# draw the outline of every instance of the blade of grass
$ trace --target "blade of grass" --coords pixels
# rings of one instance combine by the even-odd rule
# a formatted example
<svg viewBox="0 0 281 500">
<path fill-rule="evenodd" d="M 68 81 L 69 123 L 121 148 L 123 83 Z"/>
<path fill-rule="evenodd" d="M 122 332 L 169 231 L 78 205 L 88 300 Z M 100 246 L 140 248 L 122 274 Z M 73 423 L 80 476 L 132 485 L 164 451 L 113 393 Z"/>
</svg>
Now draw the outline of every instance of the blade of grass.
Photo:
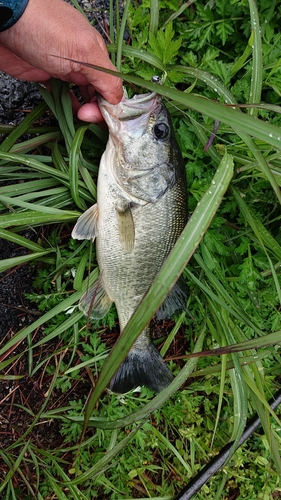
<svg viewBox="0 0 281 500">
<path fill-rule="evenodd" d="M 88 127 L 87 125 L 81 127 L 77 130 L 75 134 L 70 148 L 69 159 L 69 184 L 72 197 L 78 207 L 85 211 L 86 208 L 85 203 L 81 201 L 79 194 L 78 185 L 79 161 L 80 163 L 81 146 L 83 139 L 85 133 Z"/>
<path fill-rule="evenodd" d="M 19 266 L 22 264 L 25 264 L 30 261 L 38 259 L 42 259 L 43 256 L 47 255 L 54 251 L 51 249 L 47 250 L 42 250 L 39 252 L 34 252 L 30 254 L 23 255 L 18 257 L 14 257 L 0 260 L 0 272 L 10 269 L 14 267 Z"/>
<path fill-rule="evenodd" d="M 37 212 L 40 214 L 49 214 L 49 216 L 53 216 L 57 215 L 62 217 L 66 215 L 66 213 L 72 213 L 70 212 L 66 211 L 52 207 L 49 207 L 45 205 L 38 205 L 34 203 L 30 203 L 25 201 L 19 197 L 13 197 L 15 198 L 10 197 L 0 194 L 0 200 L 5 206 L 11 207 L 16 206 L 28 209 L 32 212 Z M 25 214 L 22 211 L 21 214 Z M 73 214 L 76 212 L 72 212 Z"/>
<path fill-rule="evenodd" d="M 229 458 L 233 455 L 237 447 L 246 425 L 248 413 L 248 399 L 246 386 L 238 354 L 232 352 L 231 356 L 233 363 L 234 369 L 230 371 L 231 383 L 233 391 L 234 403 L 234 409 L 233 414 L 234 418 L 232 436 L 229 441 L 234 441 Z M 232 344 L 236 341 L 227 322 L 227 314 L 224 310 L 220 321 L 223 321 L 223 328 L 228 345 Z"/>
<path fill-rule="evenodd" d="M 90 260 L 90 255 L 91 249 L 87 248 L 85 252 L 83 254 L 81 258 L 77 267 L 73 284 L 73 288 L 76 290 L 81 290 L 82 286 L 83 277 L 84 277 L 86 269 L 86 267 Z"/>
<path fill-rule="evenodd" d="M 13 226 L 20 226 L 22 225 L 28 227 L 36 226 L 44 224 L 53 224 L 53 223 L 69 221 L 71 222 L 76 221 L 80 214 L 76 212 L 66 211 L 61 211 L 61 215 L 56 214 L 52 214 L 52 217 L 50 221 L 50 213 L 43 213 L 32 211 L 28 211 L 26 212 L 16 213 L 1 216 L 0 221 L 0 228 L 4 228 Z"/>
<path fill-rule="evenodd" d="M 186 462 L 178 451 L 173 445 L 156 427 L 152 426 L 152 428 L 153 432 L 158 439 L 163 442 L 167 449 L 171 451 L 182 465 L 186 471 L 189 476 L 192 476 L 192 472 L 191 468 Z"/>
<path fill-rule="evenodd" d="M 23 141 L 17 144 L 14 144 L 10 149 L 11 152 L 16 154 L 17 153 L 21 153 L 31 151 L 48 142 L 51 141 L 58 139 L 58 141 L 61 137 L 61 135 L 60 131 L 54 131 L 56 132 L 51 132 L 43 134 L 41 132 L 40 135 L 26 141 Z"/>
<path fill-rule="evenodd" d="M 262 88 L 263 80 L 263 52 L 258 10 L 255 0 L 248 0 L 249 4 L 249 8 L 251 19 L 251 23 L 252 31 L 254 35 L 254 42 L 252 46 L 252 59 L 253 57 L 252 70 L 251 83 L 249 99 L 249 103 L 260 103 L 261 97 Z M 253 116 L 257 116 L 258 112 L 257 108 L 250 108 L 249 113 Z"/>
<path fill-rule="evenodd" d="M 158 57 L 153 54 L 137 48 L 125 45 L 123 45 L 122 48 L 122 53 L 124 56 L 133 57 L 146 61 L 147 63 L 163 72 L 167 71 L 166 70 L 166 66 L 163 63 Z M 117 49 L 117 45 L 115 44 L 111 44 L 107 46 L 109 53 L 115 53 Z M 121 77 L 125 79 L 124 75 L 120 73 Z"/>
<path fill-rule="evenodd" d="M 32 192 L 33 193 L 40 190 L 49 188 L 57 185 L 56 179 L 50 178 L 48 179 L 41 179 L 30 181 L 23 182 L 0 187 L 0 194 L 8 195 L 11 194 L 14 196 Z"/>
<path fill-rule="evenodd" d="M 254 33 L 252 32 L 247 45 L 243 53 L 238 59 L 232 66 L 230 69 L 230 78 L 233 78 L 234 75 L 243 68 L 247 61 L 250 55 L 252 50 L 252 46 L 254 42 Z"/>
<path fill-rule="evenodd" d="M 227 361 L 227 357 L 226 355 L 222 355 L 221 360 L 220 382 L 219 391 L 219 397 L 216 415 L 216 418 L 212 437 L 211 446 L 212 448 L 214 441 L 219 422 L 221 413 L 224 394 L 224 388 L 226 379 Z"/>
<path fill-rule="evenodd" d="M 181 15 L 184 11 L 186 9 L 196 2 L 196 0 L 189 0 L 189 1 L 182 4 L 180 8 L 169 17 L 164 23 L 162 27 L 162 29 L 164 29 L 168 23 L 172 21 Z"/>
<path fill-rule="evenodd" d="M 277 344 L 281 343 L 281 329 L 272 333 L 266 334 L 260 337 L 233 344 L 226 347 L 217 348 L 212 350 L 206 350 L 196 354 L 189 354 L 184 357 L 191 358 L 195 356 L 199 357 L 200 356 L 215 356 L 223 354 L 226 354 L 250 350 Z"/>
<path fill-rule="evenodd" d="M 35 252 L 42 252 L 42 247 L 36 243 L 24 237 L 17 234 L 4 229 L 0 229 L 0 238 L 10 241 L 18 245 L 18 246 L 22 246 L 31 250 Z M 1 259 L 0 262 L 1 264 Z"/>
<path fill-rule="evenodd" d="M 149 31 L 152 35 L 156 36 L 157 30 L 158 32 L 159 18 L 159 4 L 158 0 L 150 0 L 150 20 Z"/>
<path fill-rule="evenodd" d="M 33 109 L 24 119 L 3 141 L 0 146 L 0 151 L 5 152 L 9 151 L 18 139 L 31 127 L 32 123 L 38 119 L 47 111 L 48 107 L 46 103 L 42 102 Z"/>
<path fill-rule="evenodd" d="M 77 1 L 78 0 L 71 0 L 71 2 L 80 13 L 87 19 L 88 19 L 83 9 L 79 4 Z"/>
<path fill-rule="evenodd" d="M 173 100 L 209 117 L 227 124 L 238 130 L 242 134 L 246 129 L 248 134 L 261 140 L 279 149 L 281 145 L 281 137 L 280 128 L 269 123 L 246 114 L 242 113 L 238 110 L 196 95 L 188 94 L 173 88 L 147 81 L 132 75 L 124 74 L 81 61 L 71 60 L 84 65 L 119 77 L 126 81 L 147 89 L 158 94 Z M 52 54 L 53 57 L 58 57 Z M 174 70 L 177 68 L 173 66 Z"/>
<path fill-rule="evenodd" d="M 116 66 L 119 72 L 120 70 L 121 72 L 121 66 L 123 43 L 124 34 L 126 26 L 128 12 L 130 4 L 130 0 L 127 0 L 125 3 L 124 10 L 121 23 L 119 34 L 117 40 L 117 51 Z"/>
<path fill-rule="evenodd" d="M 17 471 L 24 457 L 26 452 L 29 445 L 29 441 L 27 441 L 23 447 L 16 460 L 11 466 L 10 470 L 7 473 L 1 485 L 0 486 L 0 493 L 1 493 Z M 4 453 L 0 449 L 0 454 L 3 458 Z"/>
<path fill-rule="evenodd" d="M 182 312 L 175 325 L 165 341 L 165 342 L 160 352 L 161 356 L 164 357 L 170 346 L 174 338 L 182 324 L 185 318 L 186 313 L 185 312 Z M 187 308 L 188 310 L 188 305 Z"/>
</svg>

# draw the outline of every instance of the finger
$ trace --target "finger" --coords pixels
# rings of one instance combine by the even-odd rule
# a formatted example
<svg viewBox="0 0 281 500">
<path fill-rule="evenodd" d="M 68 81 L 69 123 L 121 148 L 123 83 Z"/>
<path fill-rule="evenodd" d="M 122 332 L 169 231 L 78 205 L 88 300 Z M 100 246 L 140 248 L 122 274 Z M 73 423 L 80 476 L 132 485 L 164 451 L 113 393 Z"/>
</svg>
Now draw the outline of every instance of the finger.
<svg viewBox="0 0 281 500">
<path fill-rule="evenodd" d="M 81 106 L 79 110 L 78 109 L 77 117 L 81 120 L 86 122 L 99 123 L 104 122 L 103 117 L 100 111 L 96 102 L 92 102 L 94 103 L 87 103 Z"/>
</svg>

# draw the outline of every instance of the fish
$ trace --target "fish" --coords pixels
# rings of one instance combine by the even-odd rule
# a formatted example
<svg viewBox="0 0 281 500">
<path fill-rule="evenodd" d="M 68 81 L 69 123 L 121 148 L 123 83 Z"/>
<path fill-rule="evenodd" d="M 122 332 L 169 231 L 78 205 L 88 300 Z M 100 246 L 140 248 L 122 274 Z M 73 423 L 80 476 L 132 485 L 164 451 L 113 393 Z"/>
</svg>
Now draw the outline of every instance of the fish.
<svg viewBox="0 0 281 500">
<path fill-rule="evenodd" d="M 72 232 L 72 238 L 96 240 L 96 254 L 100 272 L 98 280 L 81 299 L 79 306 L 84 313 L 95 319 L 101 319 L 115 302 L 121 334 L 129 320 L 143 298 L 180 235 L 187 222 L 187 189 L 185 167 L 181 153 L 174 134 L 170 117 L 161 97 L 156 92 L 136 95 L 130 99 L 124 96 L 120 104 L 112 105 L 99 95 L 98 100 L 99 107 L 109 130 L 109 138 L 100 162 L 97 184 L 97 202 L 80 216 Z M 159 392 L 166 388 L 174 378 L 172 373 L 151 340 L 149 324 L 141 333 L 112 379 L 109 388 L 116 393 L 125 393 L 132 389 L 144 385 L 155 392 Z M 185 308 L 186 302 L 186 291 L 181 277 L 157 312 L 159 318 L 167 317 L 177 310 Z"/>
</svg>

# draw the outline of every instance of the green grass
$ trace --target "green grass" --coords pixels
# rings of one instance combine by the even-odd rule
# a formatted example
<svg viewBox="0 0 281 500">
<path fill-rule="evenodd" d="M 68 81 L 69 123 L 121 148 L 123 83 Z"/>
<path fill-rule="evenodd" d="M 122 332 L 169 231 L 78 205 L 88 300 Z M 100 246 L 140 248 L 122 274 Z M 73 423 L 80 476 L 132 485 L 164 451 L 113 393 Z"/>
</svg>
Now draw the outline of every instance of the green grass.
<svg viewBox="0 0 281 500">
<path fill-rule="evenodd" d="M 111 330 L 116 327 L 117 318 L 114 307 L 103 320 L 90 325 L 76 306 L 81 295 L 99 275 L 92 243 L 71 240 L 70 232 L 79 214 L 95 201 L 99 158 L 105 146 L 106 134 L 94 125 L 78 125 L 73 119 L 67 85 L 54 81 L 52 94 L 42 90 L 45 103 L 39 105 L 15 129 L 0 128 L 6 136 L 0 147 L 0 178 L 9 184 L 0 188 L 0 237 L 27 249 L 28 254 L 0 261 L 0 272 L 28 263 L 37 269 L 34 291 L 29 297 L 41 313 L 37 320 L 3 342 L 0 349 L 1 379 L 6 382 L 29 379 L 42 382 L 44 401 L 36 411 L 22 400 L 19 408 L 29 421 L 26 430 L 7 447 L 0 450 L 2 460 L 9 472 L 3 479 L 0 489 L 3 498 L 74 499 L 173 498 L 204 465 L 229 441 L 238 442 L 248 418 L 257 412 L 263 426 L 196 495 L 197 500 L 241 498 L 270 500 L 281 496 L 281 458 L 280 410 L 272 414 L 267 402 L 280 386 L 281 300 L 280 278 L 281 248 L 280 220 L 281 138 L 280 96 L 281 80 L 280 9 L 277 3 L 267 0 L 257 7 L 253 0 L 184 3 L 180 8 L 176 0 L 145 1 L 140 5 L 128 1 L 114 40 L 112 1 L 109 51 L 132 95 L 137 86 L 150 90 L 156 88 L 150 78 L 157 73 L 166 82 L 157 88 L 166 100 L 185 162 L 188 183 L 190 220 L 182 235 L 120 339 L 109 353 Z M 119 397 L 104 391 L 123 355 L 152 316 L 182 271 L 189 289 L 186 311 L 180 313 L 166 331 L 160 347 L 176 377 L 167 390 L 156 396 L 146 389 Z M 38 444 L 36 431 L 54 425 L 60 426 L 61 442 L 55 445 Z M 48 108 L 53 111 L 58 125 L 40 130 L 32 125 Z M 37 241 L 31 241 L 20 233 L 27 228 L 38 228 Z M 130 31 L 131 46 L 122 42 L 125 27 Z M 24 356 L 26 360 L 26 373 L 16 371 Z M 35 137 L 17 142 L 27 132 Z"/>
</svg>

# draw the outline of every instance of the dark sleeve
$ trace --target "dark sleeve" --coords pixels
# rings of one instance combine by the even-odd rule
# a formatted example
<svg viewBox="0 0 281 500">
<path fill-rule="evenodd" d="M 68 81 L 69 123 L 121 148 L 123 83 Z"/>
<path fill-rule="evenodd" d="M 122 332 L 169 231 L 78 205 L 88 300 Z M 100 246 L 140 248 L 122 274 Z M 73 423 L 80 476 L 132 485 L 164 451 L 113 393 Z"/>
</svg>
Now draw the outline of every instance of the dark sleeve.
<svg viewBox="0 0 281 500">
<path fill-rule="evenodd" d="M 29 0 L 0 0 L 0 32 L 4 31 L 14 25 L 22 15 L 27 5 Z"/>
</svg>

